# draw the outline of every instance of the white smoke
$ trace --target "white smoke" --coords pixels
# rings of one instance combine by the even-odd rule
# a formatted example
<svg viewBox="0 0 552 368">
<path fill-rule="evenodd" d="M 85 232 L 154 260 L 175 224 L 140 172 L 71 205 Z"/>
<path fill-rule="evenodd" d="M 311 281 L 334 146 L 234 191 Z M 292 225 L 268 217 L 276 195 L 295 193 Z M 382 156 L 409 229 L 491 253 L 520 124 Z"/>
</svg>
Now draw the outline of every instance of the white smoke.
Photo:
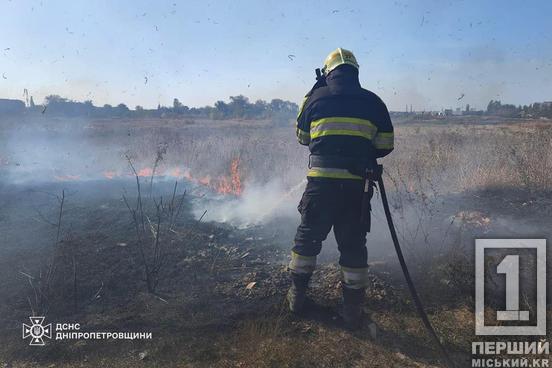
<svg viewBox="0 0 552 368">
<path fill-rule="evenodd" d="M 297 205 L 307 180 L 303 180 L 291 188 L 286 188 L 280 181 L 274 181 L 264 184 L 246 184 L 243 193 L 238 197 L 218 196 L 216 197 L 204 198 L 194 201 L 193 211 L 196 218 L 200 218 L 205 212 L 203 219 L 207 221 L 223 222 L 228 223 L 241 228 L 246 227 L 263 224 L 277 217 L 297 217 Z"/>
</svg>

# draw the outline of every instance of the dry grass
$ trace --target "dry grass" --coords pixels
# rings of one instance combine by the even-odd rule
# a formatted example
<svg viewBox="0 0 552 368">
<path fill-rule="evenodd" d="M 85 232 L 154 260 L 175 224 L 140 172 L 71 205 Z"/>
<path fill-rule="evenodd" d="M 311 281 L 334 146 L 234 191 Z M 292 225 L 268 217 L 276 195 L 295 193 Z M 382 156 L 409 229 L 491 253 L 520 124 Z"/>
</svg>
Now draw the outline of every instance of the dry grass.
<svg viewBox="0 0 552 368">
<path fill-rule="evenodd" d="M 394 351 L 394 347 L 384 343 L 374 343 L 365 334 L 355 334 L 322 325 L 311 325 L 301 322 L 292 323 L 290 328 L 281 329 L 276 326 L 273 320 L 261 320 L 247 321 L 239 327 L 229 342 L 231 347 L 228 351 L 235 351 L 230 357 L 216 365 L 222 367 L 258 367 L 262 368 L 285 367 L 371 367 L 375 368 L 392 367 L 430 367 L 430 365 L 415 357 L 405 355 Z M 286 325 L 290 325 L 288 320 Z"/>
<path fill-rule="evenodd" d="M 552 166 L 552 126 L 526 123 L 525 125 L 481 125 L 465 126 L 451 125 L 426 127 L 422 126 L 404 126 L 399 128 L 397 132 L 398 139 L 396 151 L 389 158 L 387 166 L 391 175 L 400 174 L 408 178 L 408 188 L 427 188 L 428 184 L 441 188 L 446 192 L 460 192 L 468 189 L 492 187 L 520 187 L 534 191 L 552 188 L 552 177 L 548 174 Z"/>
<path fill-rule="evenodd" d="M 167 151 L 157 173 L 175 166 L 191 168 L 193 174 L 217 176 L 226 173 L 233 158 L 239 157 L 242 164 L 240 169 L 246 181 L 263 182 L 278 179 L 291 186 L 299 182 L 305 176 L 308 150 L 296 142 L 292 121 L 288 126 L 274 126 L 268 121 L 220 121 L 198 120 L 191 124 L 185 120 L 155 119 L 134 120 L 116 119 L 85 121 L 52 119 L 38 121 L 4 122 L 0 127 L 0 136 L 9 137 L 17 129 L 16 143 L 0 148 L 0 157 L 8 162 L 25 164 L 9 150 L 23 143 L 26 136 L 32 141 L 48 140 L 63 152 L 75 151 L 74 158 L 82 170 L 83 155 L 92 154 L 94 159 L 86 168 L 101 178 L 102 170 L 117 170 L 128 174 L 125 152 L 131 155 L 138 169 L 152 165 L 152 157 L 156 157 L 158 147 L 164 147 Z M 533 191 L 547 189 L 552 186 L 552 177 L 548 174 L 552 166 L 552 125 L 547 123 L 522 121 L 518 123 L 467 124 L 450 120 L 433 123 L 403 123 L 396 125 L 396 150 L 383 160 L 389 175 L 403 182 L 404 189 L 425 191 L 428 196 L 437 188 L 440 192 L 460 192 L 469 188 L 479 188 L 507 186 L 521 187 Z M 66 167 L 66 175 L 76 175 L 70 162 L 57 162 L 59 171 Z M 41 162 L 44 157 L 29 157 L 29 161 Z M 95 152 L 88 152 L 89 146 Z"/>
<path fill-rule="evenodd" d="M 159 333 L 150 345 L 52 345 L 51 355 L 43 361 L 65 367 L 88 366 L 147 367 L 153 366 L 198 367 L 430 367 L 436 356 L 411 305 L 389 302 L 386 309 L 375 310 L 372 317 L 383 331 L 382 340 L 373 342 L 364 334 L 351 334 L 329 323 L 318 323 L 294 319 L 277 304 L 282 296 L 241 298 L 242 278 L 251 276 L 242 267 L 243 260 L 238 255 L 227 271 L 211 272 L 221 249 L 212 238 L 213 228 L 198 233 L 195 241 L 185 227 L 186 240 L 178 239 L 172 248 L 170 276 L 162 288 L 173 296 L 168 305 L 141 293 L 140 273 L 125 260 L 127 248 L 117 245 L 119 240 L 127 242 L 132 229 L 121 202 L 110 204 L 96 216 L 81 209 L 71 214 L 73 221 L 78 215 L 96 220 L 90 231 L 74 240 L 87 245 L 78 247 L 83 265 L 81 279 L 90 283 L 79 292 L 94 301 L 89 308 L 97 313 L 79 316 L 83 319 L 96 318 L 107 326 L 143 326 L 156 328 Z M 489 189 L 507 197 L 514 188 L 535 195 L 552 189 L 552 126 L 534 123 L 499 125 L 464 125 L 443 123 L 438 125 L 399 125 L 396 130 L 397 142 L 395 152 L 383 160 L 397 226 L 408 250 L 409 264 L 416 264 L 424 273 L 419 288 L 430 311 L 430 317 L 447 344 L 461 357 L 473 339 L 473 314 L 471 300 L 473 285 L 472 265 L 460 246 L 431 259 L 425 249 L 415 248 L 423 243 L 429 248 L 440 242 L 461 245 L 463 234 L 472 241 L 475 224 L 487 224 L 486 215 L 467 211 L 453 221 L 461 223 L 455 227 L 443 225 L 451 211 L 442 212 L 444 201 L 454 195 Z M 186 166 L 199 176 L 225 174 L 232 159 L 239 157 L 245 182 L 265 182 L 277 179 L 291 186 L 304 179 L 308 151 L 297 144 L 292 128 L 272 128 L 263 122 L 212 122 L 196 121 L 192 124 L 182 121 L 110 121 L 89 123 L 84 138 L 109 158 L 93 169 L 117 163 L 113 152 L 129 152 L 139 165 L 150 165 L 158 147 L 166 147 L 167 152 L 157 172 L 175 166 Z M 0 361 L 23 367 L 40 366 L 32 357 L 16 362 L 0 355 Z M 10 296 L 17 301 L 13 320 L 25 315 L 26 303 L 18 294 Z M 105 280 L 106 304 L 101 306 L 93 297 Z M 239 248 L 240 252 L 252 252 L 243 238 L 238 245 L 231 239 L 226 246 Z M 236 288 L 230 270 L 241 270 Z M 146 348 L 151 357 L 140 361 L 137 355 Z M 99 263 L 87 258 L 91 250 L 100 255 Z M 273 287 L 282 295 L 285 288 L 276 280 Z M 23 350 L 19 336 L 12 341 L 18 351 Z M 195 248 L 177 247 L 192 240 L 196 243 Z M 204 284 L 200 286 L 196 276 L 204 270 Z M 115 233 L 112 226 L 117 220 L 120 234 Z M 257 266 L 269 273 L 269 264 Z M 126 163 L 121 153 L 120 166 L 125 167 Z M 268 311 L 258 309 L 272 303 Z M 88 359 L 77 362 L 75 356 Z"/>
</svg>

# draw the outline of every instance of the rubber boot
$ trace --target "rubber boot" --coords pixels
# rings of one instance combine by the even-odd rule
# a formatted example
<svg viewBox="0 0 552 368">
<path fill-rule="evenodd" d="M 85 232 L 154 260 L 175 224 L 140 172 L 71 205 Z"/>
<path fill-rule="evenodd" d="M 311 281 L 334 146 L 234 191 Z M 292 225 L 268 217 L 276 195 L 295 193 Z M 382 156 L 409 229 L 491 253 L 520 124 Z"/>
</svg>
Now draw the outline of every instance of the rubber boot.
<svg viewBox="0 0 552 368">
<path fill-rule="evenodd" d="M 287 299 L 289 306 L 290 311 L 294 313 L 300 313 L 304 308 L 306 297 L 306 293 L 308 288 L 308 284 L 312 274 L 306 274 L 300 273 L 290 272 L 292 284 L 287 294 Z"/>
<path fill-rule="evenodd" d="M 343 308 L 342 317 L 344 321 L 346 327 L 351 330 L 356 330 L 362 328 L 362 308 L 365 295 L 365 288 L 356 289 L 352 289 L 344 285 L 342 286 L 343 300 Z"/>
</svg>

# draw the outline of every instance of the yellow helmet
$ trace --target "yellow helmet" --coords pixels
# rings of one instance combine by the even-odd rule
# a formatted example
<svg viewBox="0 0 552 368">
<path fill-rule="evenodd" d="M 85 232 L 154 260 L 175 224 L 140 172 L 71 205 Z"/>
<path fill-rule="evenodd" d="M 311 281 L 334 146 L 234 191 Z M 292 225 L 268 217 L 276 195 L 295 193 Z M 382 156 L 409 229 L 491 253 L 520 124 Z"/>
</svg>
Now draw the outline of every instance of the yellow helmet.
<svg viewBox="0 0 552 368">
<path fill-rule="evenodd" d="M 354 55 L 351 51 L 342 48 L 338 48 L 331 52 L 324 61 L 324 65 L 322 71 L 325 76 L 326 76 L 333 70 L 337 67 L 341 65 L 346 64 L 351 65 L 358 69 L 359 69 L 359 65 Z"/>
</svg>

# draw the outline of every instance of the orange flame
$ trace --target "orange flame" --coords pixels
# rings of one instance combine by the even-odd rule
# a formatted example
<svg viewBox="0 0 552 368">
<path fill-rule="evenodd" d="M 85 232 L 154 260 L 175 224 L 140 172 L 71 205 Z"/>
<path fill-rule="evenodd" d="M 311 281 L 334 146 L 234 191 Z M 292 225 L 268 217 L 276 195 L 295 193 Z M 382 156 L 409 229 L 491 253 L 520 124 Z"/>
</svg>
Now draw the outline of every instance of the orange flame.
<svg viewBox="0 0 552 368">
<path fill-rule="evenodd" d="M 239 159 L 236 158 L 231 161 L 229 174 L 214 178 L 208 176 L 197 177 L 193 176 L 188 168 L 175 167 L 164 170 L 156 170 L 156 174 L 174 177 L 175 178 L 184 178 L 189 181 L 201 185 L 205 186 L 221 194 L 228 195 L 233 195 L 240 196 L 243 190 L 242 179 L 240 175 Z M 81 179 L 80 175 L 57 175 L 53 177 L 59 181 L 72 181 Z M 110 180 L 124 175 L 117 171 L 107 170 L 102 172 L 103 177 Z M 143 167 L 136 172 L 139 177 L 150 177 L 153 173 L 153 169 L 149 167 Z M 133 175 L 128 173 L 125 175 Z"/>
<path fill-rule="evenodd" d="M 153 172 L 153 169 L 148 167 L 142 169 L 140 169 L 137 174 L 138 176 L 143 177 L 147 177 L 152 176 Z"/>
<path fill-rule="evenodd" d="M 203 185 L 210 186 L 211 182 L 211 178 L 208 176 L 197 179 L 197 182 Z"/>
<path fill-rule="evenodd" d="M 239 159 L 235 159 L 231 161 L 230 172 L 230 177 L 223 176 L 219 179 L 215 189 L 222 194 L 229 194 L 240 195 L 242 192 L 242 187 L 241 180 L 239 172 Z"/>
<path fill-rule="evenodd" d="M 106 178 L 111 180 L 112 179 L 116 176 L 119 175 L 114 171 L 105 171 L 104 173 L 103 171 L 103 176 Z"/>
<path fill-rule="evenodd" d="M 181 172 L 180 168 L 178 167 L 175 168 L 170 172 L 170 176 L 175 177 L 181 177 L 184 175 Z"/>
<path fill-rule="evenodd" d="M 213 178 L 210 176 L 194 177 L 188 169 L 182 172 L 179 168 L 171 170 L 172 176 L 180 176 L 194 183 L 205 186 L 221 194 L 229 195 L 228 194 L 239 196 L 242 193 L 243 189 L 239 168 L 239 159 L 233 159 L 230 166 L 230 175 Z"/>
</svg>

